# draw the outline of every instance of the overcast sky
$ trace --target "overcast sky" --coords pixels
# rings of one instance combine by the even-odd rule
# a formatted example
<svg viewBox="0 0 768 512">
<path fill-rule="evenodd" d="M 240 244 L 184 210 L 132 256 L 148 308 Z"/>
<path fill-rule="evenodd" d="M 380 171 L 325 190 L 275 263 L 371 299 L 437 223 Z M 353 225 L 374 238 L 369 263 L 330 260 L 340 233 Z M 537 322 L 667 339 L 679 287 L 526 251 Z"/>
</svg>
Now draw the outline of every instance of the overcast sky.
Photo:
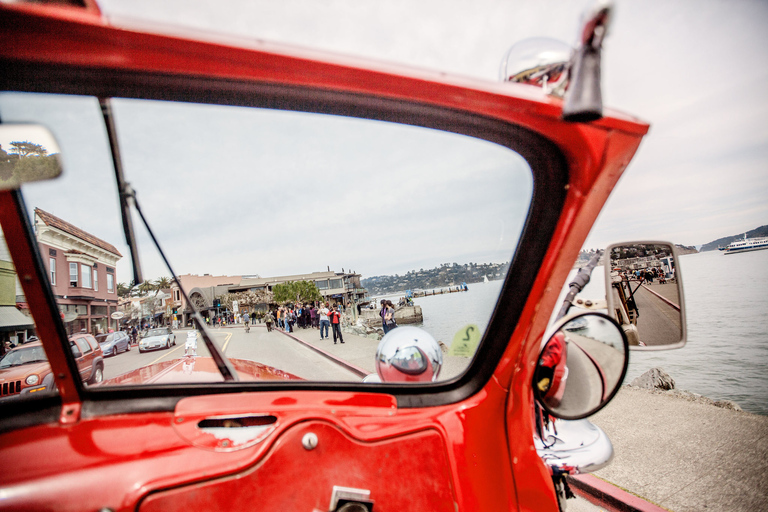
<svg viewBox="0 0 768 512">
<path fill-rule="evenodd" d="M 768 223 L 768 105 L 764 90 L 768 75 L 768 2 L 694 0 L 690 1 L 618 1 L 604 51 L 603 74 L 605 105 L 634 115 L 652 124 L 650 132 L 603 210 L 584 247 L 599 247 L 615 242 L 636 239 L 668 240 L 687 245 L 698 245 Z M 509 1 L 346 1 L 286 0 L 279 2 L 200 2 L 188 0 L 98 0 L 107 16 L 138 18 L 361 56 L 497 82 L 501 60 L 511 44 L 526 38 L 544 36 L 573 42 L 585 2 Z M 246 269 L 222 267 L 211 272 L 248 273 Z M 177 272 L 202 272 L 206 269 L 181 268 Z M 337 271 L 345 262 L 329 262 Z"/>
<path fill-rule="evenodd" d="M 651 131 L 612 196 L 585 245 L 602 246 L 615 241 L 638 238 L 665 239 L 688 245 L 701 244 L 768 223 L 768 103 L 764 89 L 768 79 L 768 1 L 670 0 L 626 1 L 619 0 L 605 47 L 603 75 L 605 105 L 633 114 L 651 123 Z M 99 0 L 105 11 L 121 16 L 141 16 L 163 22 L 312 47 L 497 81 L 501 59 L 511 44 L 529 37 L 547 36 L 573 43 L 582 9 L 592 2 L 575 1 L 445 0 L 413 1 L 305 0 L 218 2 L 179 0 Z"/>
</svg>

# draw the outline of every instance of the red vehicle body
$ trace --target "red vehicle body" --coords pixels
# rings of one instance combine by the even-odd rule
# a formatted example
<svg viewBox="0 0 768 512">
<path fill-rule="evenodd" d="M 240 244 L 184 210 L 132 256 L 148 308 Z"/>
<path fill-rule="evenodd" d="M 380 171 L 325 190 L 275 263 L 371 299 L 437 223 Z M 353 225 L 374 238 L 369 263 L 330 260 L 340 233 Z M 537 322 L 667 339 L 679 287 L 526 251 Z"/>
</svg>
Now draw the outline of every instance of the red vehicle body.
<svg viewBox="0 0 768 512">
<path fill-rule="evenodd" d="M 326 56 L 256 42 L 248 48 L 111 27 L 96 9 L 4 4 L 0 8 L 0 58 L 4 90 L 105 95 L 119 92 L 140 97 L 159 97 L 164 89 L 172 94 L 211 95 L 211 100 L 252 90 L 275 92 L 290 105 L 321 105 L 334 112 L 371 108 L 371 117 L 390 113 L 395 120 L 419 113 L 441 119 L 446 130 L 475 119 L 522 131 L 551 148 L 550 179 L 533 193 L 537 215 L 529 218 L 513 274 L 525 277 L 517 290 L 505 292 L 483 346 L 479 364 L 459 380 L 422 389 L 392 386 L 370 391 L 359 387 L 324 384 L 241 391 L 233 385 L 202 389 L 193 387 L 133 393 L 84 386 L 73 376 L 75 368 L 44 278 L 16 191 L 0 191 L 0 220 L 56 379 L 60 397 L 28 406 L 3 419 L 0 458 L 14 469 L 2 472 L 2 508 L 10 510 L 325 510 L 334 484 L 369 490 L 377 511 L 558 510 L 550 473 L 534 449 L 533 399 L 531 384 L 543 336 L 560 289 L 596 217 L 648 130 L 648 125 L 612 110 L 595 123 L 568 123 L 561 120 L 562 101 L 524 85 L 492 84 Z M 223 441 L 197 427 L 199 421 L 219 417 L 247 424 L 267 417 L 264 435 L 250 442 Z M 316 450 L 302 447 L 302 438 L 311 431 L 321 440 Z"/>
</svg>

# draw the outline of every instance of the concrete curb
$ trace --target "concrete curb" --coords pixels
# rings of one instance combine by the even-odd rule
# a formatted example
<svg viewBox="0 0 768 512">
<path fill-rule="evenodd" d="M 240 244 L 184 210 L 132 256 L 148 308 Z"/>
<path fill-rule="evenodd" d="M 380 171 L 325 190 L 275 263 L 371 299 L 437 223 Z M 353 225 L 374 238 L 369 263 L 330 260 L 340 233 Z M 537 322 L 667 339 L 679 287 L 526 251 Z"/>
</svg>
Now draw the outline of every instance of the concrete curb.
<svg viewBox="0 0 768 512">
<path fill-rule="evenodd" d="M 647 286 L 643 284 L 644 285 L 641 285 L 645 290 L 651 293 L 661 300 L 663 301 L 678 311 L 680 311 L 680 306 L 669 300 L 658 293 L 652 290 Z"/>
<path fill-rule="evenodd" d="M 366 377 L 370 372 L 356 366 L 325 351 L 311 344 L 306 342 L 291 334 L 285 332 L 280 329 L 275 329 L 280 333 L 292 339 L 313 350 L 323 356 L 342 366 L 361 377 Z"/>
<path fill-rule="evenodd" d="M 669 512 L 668 510 L 648 502 L 592 475 L 567 476 L 567 480 L 574 493 L 592 503 L 605 509 L 609 512 Z"/>
</svg>

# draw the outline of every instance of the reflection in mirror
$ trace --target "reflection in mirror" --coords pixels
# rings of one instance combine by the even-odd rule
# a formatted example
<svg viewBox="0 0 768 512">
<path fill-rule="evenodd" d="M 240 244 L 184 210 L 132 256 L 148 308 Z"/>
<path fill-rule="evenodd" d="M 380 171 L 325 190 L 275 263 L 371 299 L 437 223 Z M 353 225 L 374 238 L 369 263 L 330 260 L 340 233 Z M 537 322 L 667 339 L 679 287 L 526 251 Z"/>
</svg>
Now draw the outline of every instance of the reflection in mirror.
<svg viewBox="0 0 768 512">
<path fill-rule="evenodd" d="M 59 159 L 59 147 L 50 131 L 43 126 L 31 124 L 0 124 L 0 190 L 18 189 L 23 183 L 53 179 L 61 175 L 62 169 Z"/>
<path fill-rule="evenodd" d="M 379 344 L 376 355 L 376 370 L 382 382 L 432 382 L 438 379 L 443 362 L 443 354 L 437 341 L 426 331 L 417 327 L 407 326 L 393 329 L 384 336 Z"/>
<path fill-rule="evenodd" d="M 606 291 L 609 313 L 622 327 L 627 336 L 631 349 L 658 349 L 679 348 L 685 344 L 685 320 L 681 278 L 674 246 L 668 243 L 635 243 L 610 246 L 607 252 L 610 261 L 606 266 Z"/>
<path fill-rule="evenodd" d="M 551 415 L 565 419 L 577 419 L 589 416 L 604 406 L 616 392 L 624 376 L 628 362 L 627 339 L 613 320 L 601 313 L 587 312 L 560 322 L 560 326 L 545 344 L 540 356 L 534 378 L 534 391 L 539 401 Z"/>
<path fill-rule="evenodd" d="M 397 331 L 413 325 L 425 330 L 446 353 L 440 375 L 429 350 L 405 352 L 392 365 L 407 370 L 412 363 L 429 364 L 419 375 L 446 381 L 464 372 L 481 344 L 530 209 L 533 182 L 530 164 L 514 149 L 468 135 L 403 124 L 314 113 L 231 106 L 113 98 L 109 99 L 125 177 L 188 296 L 189 304 L 141 227 L 137 232 L 145 283 L 131 283 L 131 264 L 123 230 L 108 135 L 97 98 L 8 92 L 0 94 L 0 115 L 4 121 L 32 120 L 48 126 L 59 142 L 67 172 L 55 181 L 30 184 L 22 188 L 67 333 L 108 334 L 110 330 L 129 332 L 135 349 L 148 333 L 145 327 L 170 326 L 177 344 L 162 342 L 145 350 L 124 350 L 104 358 L 104 387 L 121 385 L 121 376 L 136 373 L 130 385 L 194 382 L 204 361 L 189 365 L 188 358 L 211 358 L 204 344 L 199 342 L 196 355 L 184 356 L 193 303 L 200 311 L 215 341 L 245 381 L 268 377 L 331 382 L 360 382 L 364 375 L 376 373 L 376 350 L 387 321 L 381 303 L 385 298 Z M 175 365 L 179 372 L 152 372 L 152 365 Z M 263 371 L 245 375 L 241 370 L 259 364 Z M 304 343 L 334 356 L 324 357 Z"/>
</svg>

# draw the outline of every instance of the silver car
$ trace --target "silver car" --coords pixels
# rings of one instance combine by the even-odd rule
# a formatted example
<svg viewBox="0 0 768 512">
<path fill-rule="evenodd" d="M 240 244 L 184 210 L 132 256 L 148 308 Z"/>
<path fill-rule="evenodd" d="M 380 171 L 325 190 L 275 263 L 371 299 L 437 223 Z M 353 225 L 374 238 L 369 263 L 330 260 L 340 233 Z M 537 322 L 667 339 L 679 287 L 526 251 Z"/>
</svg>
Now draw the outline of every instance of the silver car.
<svg viewBox="0 0 768 512">
<path fill-rule="evenodd" d="M 130 351 L 130 338 L 126 332 L 121 331 L 104 334 L 97 334 L 95 337 L 102 349 L 104 356 L 114 356 L 123 351 Z"/>
<path fill-rule="evenodd" d="M 176 344 L 176 337 L 169 327 L 165 327 L 161 328 L 156 328 L 148 330 L 146 334 L 141 339 L 139 343 L 139 352 L 143 353 L 145 351 L 164 348 L 167 349 Z"/>
</svg>

